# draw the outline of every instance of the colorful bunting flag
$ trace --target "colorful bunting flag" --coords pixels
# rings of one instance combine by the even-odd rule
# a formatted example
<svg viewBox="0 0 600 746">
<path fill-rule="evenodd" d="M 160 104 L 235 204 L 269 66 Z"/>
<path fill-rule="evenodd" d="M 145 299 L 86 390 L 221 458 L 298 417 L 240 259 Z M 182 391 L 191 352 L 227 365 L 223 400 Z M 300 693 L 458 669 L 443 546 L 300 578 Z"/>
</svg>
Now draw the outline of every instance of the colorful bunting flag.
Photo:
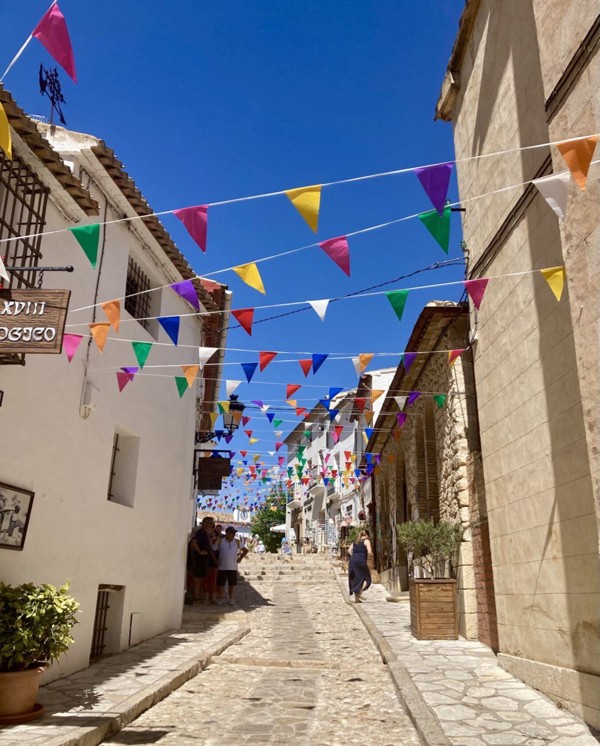
<svg viewBox="0 0 600 746">
<path fill-rule="evenodd" d="M 544 199 L 560 220 L 564 220 L 566 212 L 569 192 L 570 180 L 571 176 L 570 172 L 563 172 L 539 178 L 532 181 Z"/>
<path fill-rule="evenodd" d="M 242 367 L 247 379 L 248 384 L 251 380 L 258 366 L 258 362 L 250 362 L 248 363 L 241 363 L 241 367 Z"/>
<path fill-rule="evenodd" d="M 65 71 L 73 81 L 77 83 L 73 50 L 65 18 L 58 7 L 58 3 L 54 2 L 43 16 L 30 35 L 39 40 L 54 59 Z"/>
<path fill-rule="evenodd" d="M 398 412 L 396 416 L 399 427 L 403 427 L 405 423 L 408 416 L 407 413 L 402 412 Z"/>
<path fill-rule="evenodd" d="M 301 385 L 297 384 L 288 384 L 286 387 L 286 397 L 284 398 L 289 399 L 297 391 L 301 388 Z"/>
<path fill-rule="evenodd" d="M 347 276 L 350 276 L 350 262 L 348 242 L 345 236 L 335 238 L 319 243 L 319 245 L 325 252 Z"/>
<path fill-rule="evenodd" d="M 454 163 L 450 162 L 417 168 L 414 170 L 425 191 L 439 215 L 443 214 L 449 186 L 449 182 L 453 164 Z"/>
<path fill-rule="evenodd" d="M 237 380 L 225 380 L 226 388 L 226 397 L 230 397 L 242 382 L 243 381 Z"/>
<path fill-rule="evenodd" d="M 402 358 L 404 366 L 406 372 L 408 372 L 413 363 L 417 356 L 417 353 L 408 352 L 404 353 Z"/>
<path fill-rule="evenodd" d="M 93 268 L 96 268 L 99 242 L 100 228 L 100 224 L 97 223 L 88 225 L 72 227 L 68 228 L 83 250 Z"/>
<path fill-rule="evenodd" d="M 195 206 L 173 210 L 173 213 L 183 224 L 192 238 L 202 251 L 206 253 L 207 241 L 207 219 L 208 205 L 199 205 Z"/>
<path fill-rule="evenodd" d="M 462 354 L 465 350 L 463 349 L 456 349 L 452 350 L 448 350 L 448 361 L 449 365 L 453 365 L 455 362 Z"/>
<path fill-rule="evenodd" d="M 328 299 L 319 300 L 307 301 L 308 303 L 318 315 L 321 321 L 324 321 L 327 309 L 330 301 Z"/>
<path fill-rule="evenodd" d="M 66 354 L 69 363 L 71 362 L 83 338 L 83 335 L 73 334 L 64 334 L 63 336 L 62 349 Z"/>
<path fill-rule="evenodd" d="M 443 250 L 447 255 L 449 248 L 451 208 L 446 206 L 441 215 L 435 210 L 422 213 L 418 216 L 421 221 Z"/>
<path fill-rule="evenodd" d="M 100 352 L 103 352 L 110 328 L 110 323 L 108 322 L 89 323 L 89 327 L 93 338 Z"/>
<path fill-rule="evenodd" d="M 263 294 L 267 293 L 266 292 L 257 266 L 254 262 L 233 267 L 233 271 L 247 284 L 254 289 Z"/>
<path fill-rule="evenodd" d="M 312 367 L 312 360 L 310 359 L 304 359 L 298 361 L 303 372 L 305 377 L 307 377 Z"/>
<path fill-rule="evenodd" d="M 272 352 L 260 351 L 259 354 L 259 364 L 261 373 L 277 355 L 277 352 Z"/>
<path fill-rule="evenodd" d="M 116 373 L 119 392 L 121 393 L 127 384 L 133 380 L 131 375 L 123 371 L 117 371 Z"/>
<path fill-rule="evenodd" d="M 476 309 L 479 310 L 489 281 L 487 278 L 481 278 L 479 279 L 463 281 L 464 286 Z"/>
<path fill-rule="evenodd" d="M 440 409 L 444 407 L 445 402 L 447 398 L 447 395 L 443 394 L 436 394 L 438 395 L 433 395 L 433 399 L 436 403 L 437 405 Z"/>
<path fill-rule="evenodd" d="M 352 358 L 352 362 L 355 369 L 357 375 L 361 375 L 371 361 L 374 355 L 373 353 L 363 353 L 358 356 Z"/>
<path fill-rule="evenodd" d="M 354 402 L 358 409 L 362 412 L 364 409 L 366 405 L 366 398 L 360 397 L 355 397 Z"/>
<path fill-rule="evenodd" d="M 409 290 L 397 290 L 395 291 L 389 291 L 385 293 L 386 296 L 398 318 L 401 322 Z"/>
<path fill-rule="evenodd" d="M 198 311 L 200 310 L 200 303 L 194 286 L 191 280 L 186 280 L 174 283 L 170 285 L 171 288 L 194 308 Z"/>
<path fill-rule="evenodd" d="M 321 190 L 321 185 L 315 185 L 313 186 L 286 190 L 285 194 L 307 223 L 312 230 L 316 233 L 318 229 L 318 223 L 320 206 Z"/>
<path fill-rule="evenodd" d="M 327 358 L 329 354 L 312 354 L 312 368 L 314 375 L 317 372 Z M 300 361 L 301 363 L 304 361 Z"/>
<path fill-rule="evenodd" d="M 545 279 L 557 300 L 560 301 L 564 287 L 565 277 L 565 267 L 559 267 L 547 268 L 539 271 Z"/>
<path fill-rule="evenodd" d="M 164 330 L 175 346 L 177 346 L 180 326 L 180 316 L 170 316 L 168 317 L 159 317 L 157 320 Z"/>
<path fill-rule="evenodd" d="M 399 409 L 401 410 L 404 408 L 407 398 L 407 396 L 394 396 L 394 400 L 395 400 L 397 404 Z"/>
<path fill-rule="evenodd" d="M 585 190 L 588 172 L 599 137 L 597 135 L 568 142 L 557 143 L 556 147 L 563 157 L 574 178 L 581 190 Z"/>
<path fill-rule="evenodd" d="M 296 415 L 296 416 L 300 417 L 301 416 L 307 411 L 307 409 L 303 407 L 298 407 L 295 409 Z"/>
<path fill-rule="evenodd" d="M 176 376 L 175 379 L 176 384 L 180 399 L 181 399 L 188 388 L 188 382 L 186 378 L 182 376 Z M 214 426 L 214 420 L 213 423 Z"/>
<path fill-rule="evenodd" d="M 295 408 L 297 405 L 297 401 L 293 399 L 288 399 L 290 400 L 286 400 L 286 402 L 290 407 Z"/>
<path fill-rule="evenodd" d="M 328 396 L 330 400 L 333 400 L 337 395 L 343 391 L 343 387 L 330 387 Z"/>
<path fill-rule="evenodd" d="M 152 349 L 152 343 L 134 341 L 132 345 L 136 358 L 141 369 L 143 369 L 146 362 L 151 349 Z"/>
<path fill-rule="evenodd" d="M 412 391 L 409 395 L 407 399 L 407 406 L 410 406 L 415 403 L 417 399 L 421 396 L 421 392 L 419 391 Z"/>
<path fill-rule="evenodd" d="M 12 140 L 9 122 L 4 108 L 0 102 L 0 146 L 7 156 L 9 160 L 12 160 Z"/>
<path fill-rule="evenodd" d="M 363 412 L 363 417 L 366 424 L 370 424 L 374 416 L 374 412 L 372 410 L 368 410 L 370 411 Z"/>
<path fill-rule="evenodd" d="M 117 300 L 108 301 L 101 304 L 101 307 L 104 311 L 112 327 L 117 334 L 119 330 L 121 314 L 120 302 L 117 298 Z"/>
<path fill-rule="evenodd" d="M 273 424 L 273 425 L 276 429 L 283 421 L 282 419 L 274 419 Z M 277 433 L 276 434 L 277 436 Z"/>
<path fill-rule="evenodd" d="M 193 387 L 192 386 L 200 368 L 200 365 L 182 365 L 181 368 L 188 383 L 188 387 Z"/>
<path fill-rule="evenodd" d="M 254 308 L 246 308 L 244 309 L 232 310 L 232 314 L 247 333 L 248 335 L 252 336 L 252 327 L 254 311 Z"/>
<path fill-rule="evenodd" d="M 379 399 L 385 392 L 385 390 L 373 390 L 372 389 L 370 399 L 371 397 L 371 402 L 373 403 Z"/>
<path fill-rule="evenodd" d="M 198 356 L 199 362 L 201 366 L 205 365 L 208 361 L 215 353 L 220 348 L 210 347 L 198 347 Z"/>
<path fill-rule="evenodd" d="M 230 403 L 229 401 L 224 401 L 222 402 L 217 402 L 217 406 L 218 408 L 219 414 L 223 415 L 229 413 Z"/>
</svg>

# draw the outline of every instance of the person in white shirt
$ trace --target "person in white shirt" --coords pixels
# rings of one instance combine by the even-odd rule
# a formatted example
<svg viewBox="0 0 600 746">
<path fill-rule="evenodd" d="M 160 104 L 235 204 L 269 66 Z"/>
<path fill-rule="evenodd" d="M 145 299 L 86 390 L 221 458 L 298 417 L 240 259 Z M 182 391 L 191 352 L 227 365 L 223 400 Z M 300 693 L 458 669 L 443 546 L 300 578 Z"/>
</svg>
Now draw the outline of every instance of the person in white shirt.
<svg viewBox="0 0 600 746">
<path fill-rule="evenodd" d="M 240 549 L 239 543 L 236 537 L 236 529 L 230 525 L 225 531 L 225 536 L 220 540 L 219 545 L 217 584 L 220 599 L 220 603 L 224 603 L 224 589 L 226 582 L 228 587 L 228 602 L 232 607 L 234 603 L 235 590 L 237 585 L 237 568 L 238 562 L 247 554 L 247 548 Z"/>
</svg>

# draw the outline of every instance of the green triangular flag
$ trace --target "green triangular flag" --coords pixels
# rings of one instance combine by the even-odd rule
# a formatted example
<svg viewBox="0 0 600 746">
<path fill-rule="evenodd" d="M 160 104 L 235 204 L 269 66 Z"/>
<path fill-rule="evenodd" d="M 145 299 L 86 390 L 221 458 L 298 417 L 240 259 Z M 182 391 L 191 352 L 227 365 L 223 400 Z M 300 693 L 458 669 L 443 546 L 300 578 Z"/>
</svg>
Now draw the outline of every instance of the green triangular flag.
<svg viewBox="0 0 600 746">
<path fill-rule="evenodd" d="M 398 290 L 396 291 L 389 291 L 385 293 L 397 316 L 399 321 L 401 321 L 405 306 L 409 291 L 407 290 Z"/>
<path fill-rule="evenodd" d="M 438 394 L 433 396 L 434 401 L 435 401 L 439 408 L 443 408 L 444 405 L 447 398 L 447 395 L 442 394 Z"/>
<path fill-rule="evenodd" d="M 186 378 L 182 376 L 176 376 L 175 380 L 179 394 L 180 399 L 189 387 L 188 383 Z"/>
<path fill-rule="evenodd" d="M 303 431 L 306 438 L 310 438 L 311 434 L 311 430 L 307 430 Z"/>
<path fill-rule="evenodd" d="M 451 210 L 449 206 L 445 206 L 442 217 L 435 209 L 431 211 L 425 212 L 418 215 L 419 218 L 444 251 L 447 254 L 449 249 L 450 223 Z"/>
<path fill-rule="evenodd" d="M 93 268 L 96 268 L 100 230 L 100 224 L 92 224 L 90 225 L 74 227 L 68 229 L 76 239 L 85 253 Z"/>
<path fill-rule="evenodd" d="M 150 351 L 152 347 L 152 343 L 142 342 L 132 342 L 132 346 L 136 357 L 141 370 L 143 368 L 147 360 Z"/>
<path fill-rule="evenodd" d="M 219 414 L 224 415 L 225 413 L 225 409 L 221 403 L 219 402 L 217 402 L 217 406 L 218 408 Z"/>
<path fill-rule="evenodd" d="M 282 424 L 283 420 L 281 419 L 274 419 L 272 425 L 273 423 L 274 428 L 276 428 L 280 425 Z"/>
</svg>

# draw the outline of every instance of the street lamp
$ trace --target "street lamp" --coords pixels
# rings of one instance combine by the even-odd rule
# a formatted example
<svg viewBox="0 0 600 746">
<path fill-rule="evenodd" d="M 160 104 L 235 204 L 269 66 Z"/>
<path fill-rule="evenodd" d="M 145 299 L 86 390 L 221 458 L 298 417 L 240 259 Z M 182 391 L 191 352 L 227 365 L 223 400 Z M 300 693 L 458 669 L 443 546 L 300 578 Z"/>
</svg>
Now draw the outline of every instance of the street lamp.
<svg viewBox="0 0 600 746">
<path fill-rule="evenodd" d="M 245 405 L 238 401 L 238 395 L 232 393 L 229 398 L 229 407 L 227 412 L 223 414 L 223 421 L 225 430 L 221 432 L 226 435 L 231 436 L 238 429 L 242 414 L 245 409 Z M 195 444 L 205 443 L 215 439 L 218 434 L 214 431 L 197 431 L 195 435 Z"/>
</svg>

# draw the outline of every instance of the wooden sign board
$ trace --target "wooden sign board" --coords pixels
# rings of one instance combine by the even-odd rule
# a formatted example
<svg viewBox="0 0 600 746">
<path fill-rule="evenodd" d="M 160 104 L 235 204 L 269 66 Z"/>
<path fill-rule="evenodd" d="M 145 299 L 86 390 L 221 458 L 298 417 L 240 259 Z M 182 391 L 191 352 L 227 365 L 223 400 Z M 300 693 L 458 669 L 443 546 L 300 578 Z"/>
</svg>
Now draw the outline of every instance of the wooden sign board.
<svg viewBox="0 0 600 746">
<path fill-rule="evenodd" d="M 231 461 L 229 458 L 213 457 L 201 457 L 197 459 L 196 466 L 196 471 L 198 475 L 210 476 L 229 477 L 231 470 Z"/>
<path fill-rule="evenodd" d="M 218 493 L 222 487 L 222 477 L 213 475 L 204 475 L 200 473 L 197 473 L 196 478 L 196 488 L 202 492 L 205 490 L 211 491 L 213 490 Z"/>
<path fill-rule="evenodd" d="M 0 291 L 0 352 L 25 354 L 40 353 L 51 353 L 56 354 L 61 352 L 66 317 L 70 296 L 70 290 L 29 289 L 15 290 L 5 289 Z"/>
</svg>

